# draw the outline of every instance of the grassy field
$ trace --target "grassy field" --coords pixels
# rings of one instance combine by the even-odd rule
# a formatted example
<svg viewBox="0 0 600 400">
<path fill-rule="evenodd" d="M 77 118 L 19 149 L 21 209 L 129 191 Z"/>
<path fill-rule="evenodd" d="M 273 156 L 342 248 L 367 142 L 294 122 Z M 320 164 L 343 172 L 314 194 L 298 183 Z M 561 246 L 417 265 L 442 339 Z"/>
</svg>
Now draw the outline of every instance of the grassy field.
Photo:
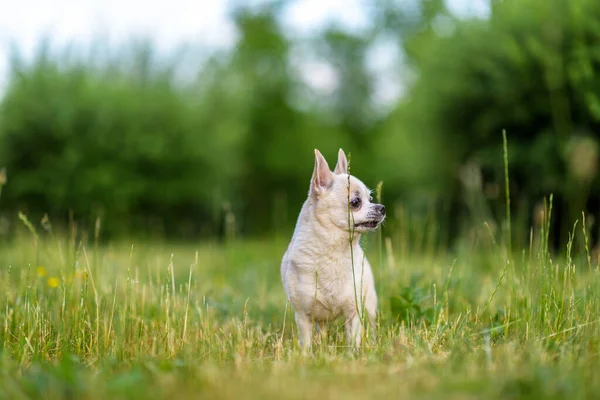
<svg viewBox="0 0 600 400">
<path fill-rule="evenodd" d="M 253 242 L 236 240 L 225 244 L 118 243 L 103 245 L 53 235 L 35 227 L 0 243 L 0 291 L 3 297 L 0 312 L 0 398 L 13 399 L 41 398 L 114 399 L 124 398 L 183 399 L 187 397 L 216 399 L 323 398 L 588 398 L 600 395 L 600 358 L 600 292 L 598 262 L 587 245 L 581 221 L 574 227 L 572 244 L 553 256 L 545 246 L 548 233 L 543 226 L 533 229 L 530 242 L 514 246 L 509 258 L 501 240 L 483 224 L 473 238 L 452 250 L 426 245 L 399 232 L 375 232 L 365 242 L 375 274 L 380 301 L 377 342 L 367 341 L 356 355 L 346 349 L 341 320 L 328 339 L 314 348 L 311 356 L 303 357 L 297 349 L 294 321 L 280 282 L 279 265 L 288 237 Z"/>
</svg>

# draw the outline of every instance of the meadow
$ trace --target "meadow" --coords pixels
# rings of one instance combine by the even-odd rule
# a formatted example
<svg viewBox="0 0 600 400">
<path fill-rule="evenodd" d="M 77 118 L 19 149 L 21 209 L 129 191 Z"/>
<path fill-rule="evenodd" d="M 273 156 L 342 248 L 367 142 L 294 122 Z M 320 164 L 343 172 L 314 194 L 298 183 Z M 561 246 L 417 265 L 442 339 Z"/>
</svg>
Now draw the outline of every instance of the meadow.
<svg viewBox="0 0 600 400">
<path fill-rule="evenodd" d="M 547 202 L 542 224 L 532 228 L 528 242 L 512 246 L 485 221 L 464 244 L 447 249 L 427 239 L 435 225 L 407 235 L 408 218 L 391 232 L 385 227 L 363 239 L 374 270 L 379 298 L 379 314 L 375 341 L 367 340 L 356 354 L 347 349 L 340 320 L 330 331 L 329 337 L 305 357 L 298 350 L 293 314 L 280 283 L 279 262 L 290 238 L 284 235 L 257 240 L 232 239 L 226 242 L 172 243 L 164 241 L 105 242 L 97 240 L 97 232 L 83 235 L 74 224 L 68 232 L 56 233 L 48 221 L 38 224 L 21 214 L 21 230 L 3 243 L 0 252 L 2 302 L 0 338 L 0 399 L 200 398 L 223 399 L 246 398 L 505 398 L 591 398 L 600 394 L 597 371 L 600 366 L 600 276 L 598 260 L 589 242 L 589 222 L 575 222 L 568 247 L 556 253 L 548 249 L 551 202 Z"/>
<path fill-rule="evenodd" d="M 6 62 L 9 71 L 0 101 L 0 399 L 179 399 L 394 398 L 575 399 L 600 397 L 600 209 L 600 96 L 600 0 L 508 0 L 489 2 L 489 17 L 451 15 L 444 0 L 384 1 L 366 2 L 367 25 L 358 31 L 333 24 L 301 35 L 283 17 L 295 1 L 226 2 L 236 39 L 230 48 L 219 50 L 191 43 L 164 53 L 162 42 L 135 38 L 118 45 L 102 35 L 88 44 L 40 38 L 35 55 L 15 46 Z M 332 165 L 340 146 L 351 155 L 353 173 L 371 187 L 381 180 L 388 217 L 383 228 L 362 238 L 373 270 L 379 299 L 376 340 L 366 340 L 355 354 L 346 347 L 341 320 L 306 357 L 299 352 L 293 314 L 280 281 L 280 263 L 309 183 L 316 146 Z M 332 76 L 332 85 L 312 85 L 321 70 Z M 383 105 L 383 89 L 399 96 Z M 379 65 L 379 53 L 397 60 Z"/>
</svg>

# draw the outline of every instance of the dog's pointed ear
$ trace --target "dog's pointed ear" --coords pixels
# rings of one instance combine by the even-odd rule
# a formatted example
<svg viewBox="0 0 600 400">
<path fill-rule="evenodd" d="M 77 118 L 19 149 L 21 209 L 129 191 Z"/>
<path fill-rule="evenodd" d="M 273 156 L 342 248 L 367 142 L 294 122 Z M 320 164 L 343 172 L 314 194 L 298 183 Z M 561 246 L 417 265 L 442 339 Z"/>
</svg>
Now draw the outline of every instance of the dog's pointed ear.
<svg viewBox="0 0 600 400">
<path fill-rule="evenodd" d="M 326 160 L 319 150 L 315 149 L 315 165 L 312 178 L 311 185 L 311 193 L 317 194 L 322 192 L 330 188 L 333 183 L 333 175 L 329 168 L 328 164 Z"/>
<path fill-rule="evenodd" d="M 347 174 L 348 172 L 348 162 L 345 154 L 343 150 L 340 148 L 338 154 L 338 159 L 334 172 L 336 174 Z"/>
</svg>

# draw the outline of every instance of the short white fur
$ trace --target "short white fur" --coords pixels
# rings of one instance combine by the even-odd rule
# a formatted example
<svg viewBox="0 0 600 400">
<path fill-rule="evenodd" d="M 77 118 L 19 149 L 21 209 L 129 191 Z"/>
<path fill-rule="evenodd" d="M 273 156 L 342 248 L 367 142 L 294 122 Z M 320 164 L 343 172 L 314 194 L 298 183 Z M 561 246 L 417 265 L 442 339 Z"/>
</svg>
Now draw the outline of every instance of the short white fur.
<svg viewBox="0 0 600 400">
<path fill-rule="evenodd" d="M 340 148 L 334 174 L 330 170 L 324 156 L 315 148 L 315 164 L 308 197 L 301 210 L 292 239 L 281 263 L 281 277 L 286 294 L 294 310 L 300 348 L 306 350 L 311 347 L 314 323 L 321 336 L 326 335 L 327 323 L 343 316 L 345 323 L 346 338 L 350 347 L 357 348 L 361 345 L 362 329 L 361 319 L 366 318 L 373 330 L 377 307 L 377 298 L 372 270 L 359 243 L 361 233 L 374 229 L 382 222 L 385 216 L 385 207 L 371 202 L 370 190 L 359 179 L 348 175 L 348 163 L 344 152 Z M 350 228 L 349 223 L 349 197 L 360 201 L 361 207 L 351 207 Z M 354 235 L 350 241 L 351 230 Z"/>
</svg>

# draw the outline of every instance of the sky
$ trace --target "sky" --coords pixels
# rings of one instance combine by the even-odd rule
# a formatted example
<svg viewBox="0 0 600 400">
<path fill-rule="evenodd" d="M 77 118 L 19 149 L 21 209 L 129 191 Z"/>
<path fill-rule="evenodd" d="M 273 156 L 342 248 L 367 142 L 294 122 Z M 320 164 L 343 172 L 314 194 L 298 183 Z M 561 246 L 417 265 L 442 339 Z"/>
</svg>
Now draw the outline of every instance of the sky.
<svg viewBox="0 0 600 400">
<path fill-rule="evenodd" d="M 69 43 L 83 45 L 100 36 L 115 45 L 125 42 L 133 36 L 151 38 L 161 52 L 169 53 L 184 43 L 203 46 L 208 49 L 226 48 L 235 43 L 236 37 L 235 29 L 227 17 L 227 0 L 23 0 L 15 1 L 5 0 L 0 15 L 0 95 L 5 87 L 11 45 L 16 45 L 25 57 L 31 57 L 42 37 L 49 35 L 53 44 L 59 48 Z M 296 0 L 286 10 L 283 16 L 283 22 L 293 34 L 308 35 L 329 22 L 334 21 L 351 30 L 364 28 L 368 23 L 364 10 L 368 0 Z M 449 8 L 459 14 L 485 13 L 487 0 L 449 0 Z M 326 90 L 332 78 L 324 65 L 312 65 L 319 73 L 306 74 L 311 84 Z M 397 55 L 383 48 L 374 50 L 370 64 L 384 69 L 389 67 Z M 250 4 L 261 0 L 247 0 Z M 393 96 L 389 92 L 381 96 Z"/>
</svg>

